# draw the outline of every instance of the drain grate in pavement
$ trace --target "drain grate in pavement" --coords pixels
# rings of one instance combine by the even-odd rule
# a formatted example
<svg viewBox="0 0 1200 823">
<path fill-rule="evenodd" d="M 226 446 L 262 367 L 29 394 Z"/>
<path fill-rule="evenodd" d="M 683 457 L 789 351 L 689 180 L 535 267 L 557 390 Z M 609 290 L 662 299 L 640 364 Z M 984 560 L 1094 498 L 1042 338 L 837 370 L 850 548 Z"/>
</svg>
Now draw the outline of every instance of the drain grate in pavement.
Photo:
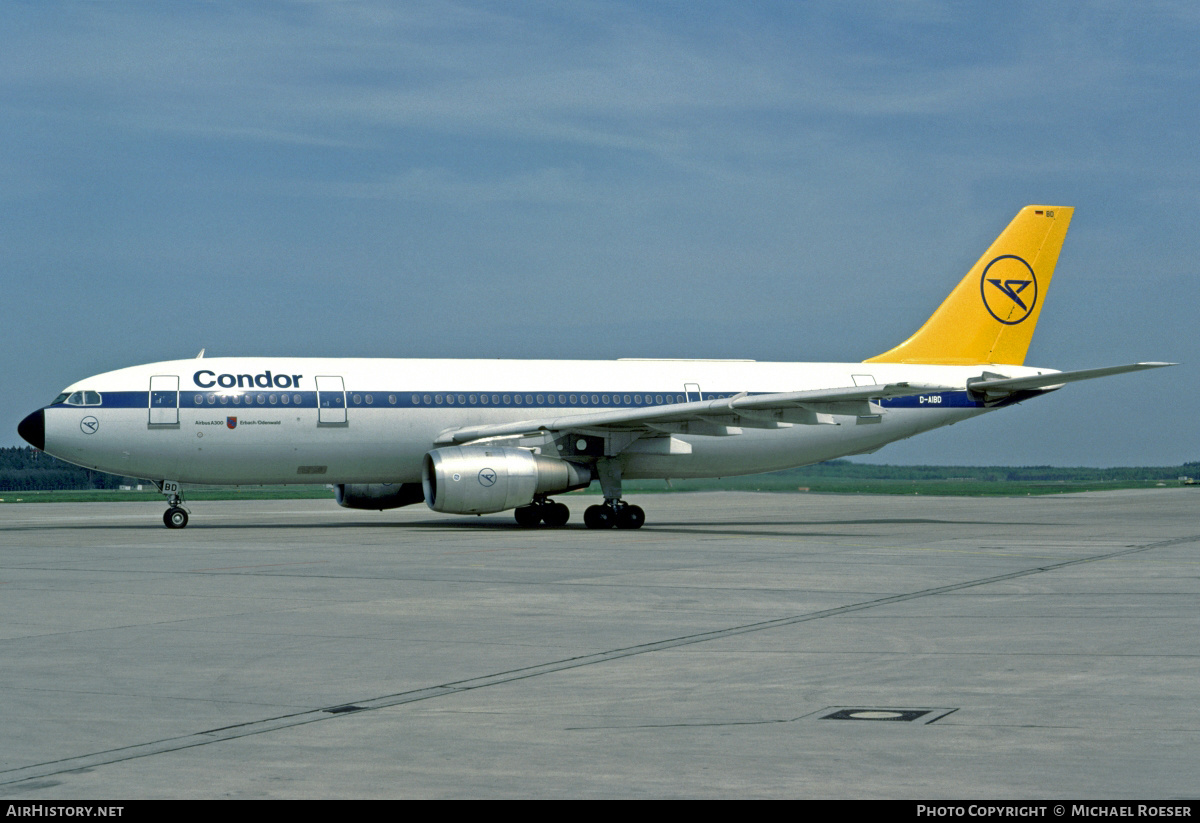
<svg viewBox="0 0 1200 823">
<path fill-rule="evenodd" d="M 952 708 L 924 708 L 918 709 L 908 708 L 858 707 L 840 707 L 820 714 L 820 719 L 898 722 L 913 722 L 921 719 L 923 726 L 932 723 L 957 710 Z"/>
</svg>

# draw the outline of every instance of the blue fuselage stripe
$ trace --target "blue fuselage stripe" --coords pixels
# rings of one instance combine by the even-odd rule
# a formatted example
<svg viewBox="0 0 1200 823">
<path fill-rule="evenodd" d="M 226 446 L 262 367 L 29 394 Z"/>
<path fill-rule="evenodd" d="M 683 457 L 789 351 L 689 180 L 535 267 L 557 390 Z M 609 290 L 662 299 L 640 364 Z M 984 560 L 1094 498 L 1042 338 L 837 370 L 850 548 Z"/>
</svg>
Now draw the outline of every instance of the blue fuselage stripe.
<svg viewBox="0 0 1200 823">
<path fill-rule="evenodd" d="M 347 407 L 356 409 L 437 408 L 471 407 L 482 408 L 621 408 L 644 406 L 651 407 L 700 400 L 715 400 L 735 396 L 735 392 L 672 393 L 618 392 L 522 392 L 376 391 L 317 392 L 313 391 L 223 391 L 219 392 L 207 391 L 180 391 L 177 406 L 182 409 L 266 407 L 289 408 L 340 408 L 344 402 Z M 979 408 L 985 405 L 964 390 L 883 399 L 875 401 L 884 408 Z M 67 406 L 78 408 L 148 408 L 152 398 L 157 408 L 175 407 L 175 392 L 129 392 L 102 392 L 100 406 Z M 769 392 L 750 392 L 751 397 Z"/>
</svg>

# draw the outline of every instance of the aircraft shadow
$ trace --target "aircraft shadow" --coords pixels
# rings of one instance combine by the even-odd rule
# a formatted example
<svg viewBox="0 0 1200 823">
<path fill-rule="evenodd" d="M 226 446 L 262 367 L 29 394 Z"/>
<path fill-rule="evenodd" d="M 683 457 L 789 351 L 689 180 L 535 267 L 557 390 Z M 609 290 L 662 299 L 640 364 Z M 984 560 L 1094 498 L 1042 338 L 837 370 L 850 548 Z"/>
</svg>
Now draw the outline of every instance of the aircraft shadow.
<svg viewBox="0 0 1200 823">
<path fill-rule="evenodd" d="M 649 522 L 640 531 L 631 533 L 717 534 L 731 536 L 846 537 L 848 532 L 787 531 L 788 526 L 798 529 L 845 526 L 919 526 L 938 525 L 961 526 L 1050 526 L 1067 524 L 1033 523 L 1010 521 L 981 521 L 914 518 L 895 518 L 891 519 L 804 520 L 772 521 L 761 526 L 743 521 L 686 521 Z M 207 523 L 197 517 L 183 532 L 218 530 L 340 529 L 389 528 L 406 530 L 500 532 L 518 532 L 533 535 L 588 531 L 581 521 L 561 528 L 523 528 L 515 523 L 495 520 L 454 520 L 366 523 L 362 521 L 286 523 L 264 521 L 255 523 Z M 155 529 L 165 530 L 156 517 L 141 523 L 57 523 L 49 522 L 26 525 L 0 526 L 0 532 L 43 531 L 50 529 L 104 531 Z M 883 536 L 877 533 L 857 533 L 856 537 Z"/>
</svg>

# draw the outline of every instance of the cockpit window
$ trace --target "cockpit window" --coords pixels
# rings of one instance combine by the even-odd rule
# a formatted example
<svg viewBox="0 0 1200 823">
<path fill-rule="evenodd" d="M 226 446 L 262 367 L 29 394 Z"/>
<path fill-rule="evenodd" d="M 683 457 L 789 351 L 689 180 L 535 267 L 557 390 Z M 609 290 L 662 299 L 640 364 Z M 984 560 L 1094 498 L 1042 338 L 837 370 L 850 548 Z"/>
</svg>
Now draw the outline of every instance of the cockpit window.
<svg viewBox="0 0 1200 823">
<path fill-rule="evenodd" d="M 93 391 L 77 391 L 70 394 L 69 396 L 65 393 L 58 398 L 55 402 L 63 402 L 64 397 L 66 405 L 83 406 L 98 406 L 102 404 L 102 399 L 100 393 Z"/>
<path fill-rule="evenodd" d="M 50 405 L 57 405 L 66 401 L 69 395 L 68 393 L 64 392 L 57 396 L 54 400 Z"/>
</svg>

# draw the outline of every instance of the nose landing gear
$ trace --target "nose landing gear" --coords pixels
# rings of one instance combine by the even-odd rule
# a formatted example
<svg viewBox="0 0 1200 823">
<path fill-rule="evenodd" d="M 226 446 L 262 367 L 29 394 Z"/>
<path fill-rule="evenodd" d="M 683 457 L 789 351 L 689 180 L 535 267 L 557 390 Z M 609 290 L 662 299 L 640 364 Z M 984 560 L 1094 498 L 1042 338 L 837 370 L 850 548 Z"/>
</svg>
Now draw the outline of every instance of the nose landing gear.
<svg viewBox="0 0 1200 823">
<path fill-rule="evenodd" d="M 177 506 L 173 506 L 164 513 L 163 518 L 164 524 L 167 528 L 174 529 L 180 529 L 185 527 L 188 522 L 188 513 L 181 507 Z"/>
<path fill-rule="evenodd" d="M 189 517 L 188 513 L 182 506 L 183 500 L 179 483 L 174 481 L 163 481 L 157 484 L 161 493 L 167 496 L 168 508 L 163 517 L 164 525 L 170 529 L 181 529 L 187 526 Z"/>
</svg>

